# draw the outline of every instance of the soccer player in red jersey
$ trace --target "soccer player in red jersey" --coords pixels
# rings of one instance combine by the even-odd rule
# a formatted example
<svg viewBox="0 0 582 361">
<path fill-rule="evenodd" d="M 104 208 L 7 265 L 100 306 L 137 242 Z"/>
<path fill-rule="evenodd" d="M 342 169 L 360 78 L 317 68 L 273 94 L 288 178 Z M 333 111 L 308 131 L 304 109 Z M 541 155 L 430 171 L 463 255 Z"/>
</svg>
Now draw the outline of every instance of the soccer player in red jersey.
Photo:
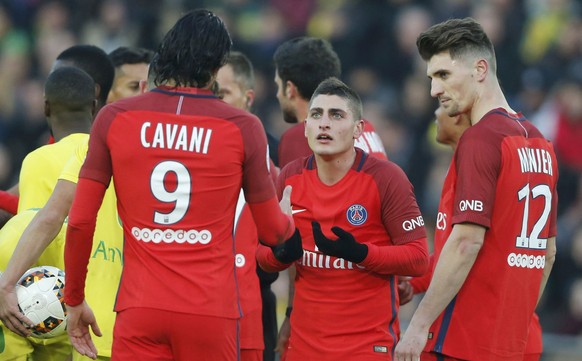
<svg viewBox="0 0 582 361">
<path fill-rule="evenodd" d="M 461 114 L 452 117 L 448 116 L 443 108 L 439 107 L 435 112 L 435 119 L 437 131 L 436 134 L 436 139 L 438 143 L 450 145 L 454 152 L 457 147 L 459 140 L 466 129 L 471 126 L 471 122 L 466 114 Z M 534 313 L 530 326 L 527 343 L 523 360 L 526 361 L 536 361 L 540 359 L 543 350 L 542 337 L 542 331 L 538 316 Z M 430 283 L 432 272 L 427 272 L 424 276 L 412 278 L 410 282 L 414 294 L 426 292 Z M 437 218 L 437 226 L 440 230 L 446 226 L 446 218 L 445 213 L 439 211 Z M 434 256 L 431 254 L 431 262 L 434 262 Z M 437 235 L 442 235 L 444 232 L 438 231 Z"/>
<path fill-rule="evenodd" d="M 278 89 L 277 96 L 283 115 L 284 122 L 296 124 L 283 133 L 280 140 L 278 149 L 279 165 L 282 168 L 291 161 L 311 155 L 312 153 L 306 138 L 304 121 L 307 117 L 309 101 L 316 87 L 327 78 L 341 76 L 341 61 L 329 42 L 323 39 L 308 37 L 299 37 L 285 42 L 279 46 L 274 55 L 274 62 L 276 67 L 275 80 Z M 375 131 L 373 124 L 363 119 L 364 129 L 361 135 L 355 141 L 355 146 L 380 159 L 387 159 L 386 152 L 379 136 Z M 288 304 L 286 315 L 279 332 L 277 344 L 277 350 L 281 355 L 281 360 L 285 361 L 285 351 L 287 347 L 290 329 L 289 322 L 289 315 L 292 310 L 294 288 L 293 290 L 294 267 L 289 267 L 289 278 L 290 276 Z"/>
<path fill-rule="evenodd" d="M 261 270 L 255 260 L 255 252 L 259 242 L 255 224 L 242 192 L 237 203 L 234 234 L 236 257 L 236 268 L 239 287 L 240 303 L 243 315 L 240 324 L 240 361 L 274 361 L 274 352 L 277 328 L 276 317 L 276 300 L 270 286 L 278 274 L 274 272 L 275 277 Z M 221 67 L 217 74 L 217 82 L 219 86 L 218 95 L 226 103 L 243 110 L 250 111 L 254 100 L 254 71 L 250 60 L 242 53 L 233 51 L 228 56 L 225 65 Z M 271 173 L 275 181 L 278 173 L 277 169 L 271 160 Z"/>
<path fill-rule="evenodd" d="M 399 334 L 397 275 L 421 275 L 428 270 L 428 254 L 423 220 L 417 205 L 411 185 L 401 169 L 389 161 L 376 159 L 354 146 L 354 142 L 363 132 L 362 107 L 359 96 L 335 77 L 322 82 L 313 94 L 305 127 L 305 134 L 313 151 L 311 156 L 296 160 L 285 167 L 278 178 L 277 189 L 282 195 L 282 208 L 290 208 L 298 230 L 294 236 L 282 245 L 272 248 L 260 246 L 257 252 L 258 263 L 268 271 L 280 271 L 295 263 L 296 270 L 294 308 L 291 316 L 291 332 L 286 360 L 390 360 Z"/>
<path fill-rule="evenodd" d="M 118 210 L 124 229 L 124 268 L 115 308 L 117 312 L 111 360 L 193 360 L 238 360 L 238 321 L 241 315 L 238 300 L 233 236 L 235 209 L 241 186 L 256 224 L 259 237 L 265 244 L 275 245 L 283 242 L 295 233 L 294 221 L 280 210 L 269 169 L 266 135 L 260 120 L 249 113 L 230 106 L 216 97 L 211 91 L 218 69 L 222 66 L 231 46 L 230 36 L 222 20 L 209 10 L 193 10 L 181 17 L 164 38 L 151 65 L 156 88 L 142 95 L 121 100 L 104 107 L 97 117 L 90 137 L 88 154 L 80 174 L 76 193 L 70 213 L 65 250 L 67 281 L 65 297 L 69 313 L 68 333 L 75 348 L 82 354 L 95 358 L 95 350 L 88 328 L 98 329 L 91 310 L 84 300 L 85 278 L 96 214 L 107 186 L 112 176 L 118 200 Z"/>
<path fill-rule="evenodd" d="M 431 80 L 431 95 L 439 100 L 441 106 L 450 117 L 465 114 L 473 124 L 461 137 L 443 187 L 435 239 L 435 264 L 430 285 L 396 350 L 396 360 L 441 359 L 484 360 L 522 360 L 535 307 L 544 288 L 555 258 L 557 165 L 553 147 L 529 121 L 511 109 L 502 91 L 496 76 L 495 52 L 490 41 L 480 25 L 471 18 L 450 20 L 433 26 L 418 36 L 417 45 L 421 56 L 427 63 L 427 74 Z"/>
<path fill-rule="evenodd" d="M 341 67 L 340 60 L 329 42 L 323 39 L 308 37 L 299 37 L 287 41 L 279 46 L 274 55 L 274 61 L 276 68 L 275 81 L 278 89 L 277 96 L 283 115 L 284 121 L 295 125 L 282 134 L 279 144 L 279 167 L 283 168 L 286 164 L 296 159 L 308 156 L 312 153 L 305 137 L 303 120 L 307 118 L 308 104 L 315 89 L 324 79 L 341 76 Z M 367 152 L 382 159 L 386 159 L 386 153 L 380 138 L 376 132 L 372 123 L 364 120 L 364 129 L 361 136 L 355 140 L 355 145 Z"/>
</svg>

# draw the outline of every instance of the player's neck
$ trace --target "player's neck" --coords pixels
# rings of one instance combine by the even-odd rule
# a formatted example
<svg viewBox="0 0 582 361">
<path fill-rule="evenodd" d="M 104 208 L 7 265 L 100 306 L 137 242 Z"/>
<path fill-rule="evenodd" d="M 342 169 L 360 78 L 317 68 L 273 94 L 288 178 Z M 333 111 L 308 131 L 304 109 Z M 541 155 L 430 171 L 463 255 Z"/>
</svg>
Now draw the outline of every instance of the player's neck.
<svg viewBox="0 0 582 361">
<path fill-rule="evenodd" d="M 296 110 L 297 122 L 302 124 L 307 117 L 309 105 L 309 101 L 302 98 L 297 98 L 296 103 Z"/>
<path fill-rule="evenodd" d="M 314 154 L 315 159 L 317 166 L 317 173 L 321 182 L 327 185 L 333 185 L 340 181 L 348 172 L 352 167 L 356 157 L 356 153 L 355 148 L 352 147 L 351 149 L 340 154 L 328 155 L 322 155 Z"/>
<path fill-rule="evenodd" d="M 471 111 L 471 121 L 472 125 L 477 124 L 482 118 L 487 113 L 494 109 L 500 108 L 505 109 L 508 113 L 512 114 L 516 113 L 509 105 L 498 83 L 496 82 L 489 87 L 484 88 L 479 97 L 476 99 Z"/>
</svg>

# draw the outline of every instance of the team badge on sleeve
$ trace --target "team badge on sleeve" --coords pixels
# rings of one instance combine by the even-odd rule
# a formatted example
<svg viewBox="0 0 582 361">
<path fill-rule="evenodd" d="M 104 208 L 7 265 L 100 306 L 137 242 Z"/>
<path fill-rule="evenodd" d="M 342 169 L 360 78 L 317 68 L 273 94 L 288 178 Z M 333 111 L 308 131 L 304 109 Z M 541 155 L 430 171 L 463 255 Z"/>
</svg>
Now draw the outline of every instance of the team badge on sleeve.
<svg viewBox="0 0 582 361">
<path fill-rule="evenodd" d="M 351 225 L 357 226 L 361 225 L 366 222 L 368 214 L 367 210 L 361 205 L 357 204 L 354 204 L 349 207 L 346 213 L 347 220 L 348 220 Z"/>
</svg>

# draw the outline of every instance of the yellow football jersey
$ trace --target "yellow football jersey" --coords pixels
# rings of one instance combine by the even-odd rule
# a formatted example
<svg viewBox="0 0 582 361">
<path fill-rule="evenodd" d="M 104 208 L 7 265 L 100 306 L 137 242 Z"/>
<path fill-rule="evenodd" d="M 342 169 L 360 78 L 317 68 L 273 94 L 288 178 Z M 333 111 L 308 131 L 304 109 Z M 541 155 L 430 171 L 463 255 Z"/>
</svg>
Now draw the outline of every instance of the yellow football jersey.
<svg viewBox="0 0 582 361">
<path fill-rule="evenodd" d="M 113 337 L 113 328 L 115 316 L 113 309 L 117 292 L 123 264 L 123 230 L 117 212 L 117 202 L 112 181 L 106 192 L 100 209 L 98 213 L 93 243 L 86 281 L 85 294 L 87 303 L 91 306 L 104 337 L 92 337 L 100 356 L 110 356 Z M 84 161 L 89 144 L 85 143 L 78 147 L 63 170 L 60 179 L 77 183 L 80 169 Z M 74 355 L 76 359 L 80 355 Z"/>
<path fill-rule="evenodd" d="M 53 144 L 46 145 L 39 148 L 28 154 L 23 161 L 19 177 L 19 196 L 18 212 L 28 209 L 35 208 L 42 208 L 46 203 L 52 193 L 58 179 L 65 165 L 75 150 L 82 144 L 87 144 L 89 138 L 89 134 L 81 133 L 76 133 L 68 136 Z"/>
</svg>

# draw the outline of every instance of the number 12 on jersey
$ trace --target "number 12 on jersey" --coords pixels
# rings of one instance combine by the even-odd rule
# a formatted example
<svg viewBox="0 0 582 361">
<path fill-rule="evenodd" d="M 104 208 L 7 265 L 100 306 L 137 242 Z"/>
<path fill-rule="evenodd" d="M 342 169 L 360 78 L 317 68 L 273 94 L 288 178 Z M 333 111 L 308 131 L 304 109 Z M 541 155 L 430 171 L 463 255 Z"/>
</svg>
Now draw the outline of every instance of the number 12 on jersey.
<svg viewBox="0 0 582 361">
<path fill-rule="evenodd" d="M 537 185 L 530 189 L 530 184 L 526 184 L 523 188 L 518 191 L 518 199 L 520 203 L 524 202 L 524 208 L 520 235 L 516 239 L 516 247 L 520 248 L 539 249 L 546 249 L 547 242 L 547 238 L 539 238 L 541 232 L 545 228 L 550 214 L 552 202 L 552 194 L 549 186 L 543 184 Z M 533 226 L 528 237 L 528 232 L 530 205 L 530 193 L 533 199 L 541 196 L 544 197 L 544 208 L 541 214 Z"/>
</svg>

